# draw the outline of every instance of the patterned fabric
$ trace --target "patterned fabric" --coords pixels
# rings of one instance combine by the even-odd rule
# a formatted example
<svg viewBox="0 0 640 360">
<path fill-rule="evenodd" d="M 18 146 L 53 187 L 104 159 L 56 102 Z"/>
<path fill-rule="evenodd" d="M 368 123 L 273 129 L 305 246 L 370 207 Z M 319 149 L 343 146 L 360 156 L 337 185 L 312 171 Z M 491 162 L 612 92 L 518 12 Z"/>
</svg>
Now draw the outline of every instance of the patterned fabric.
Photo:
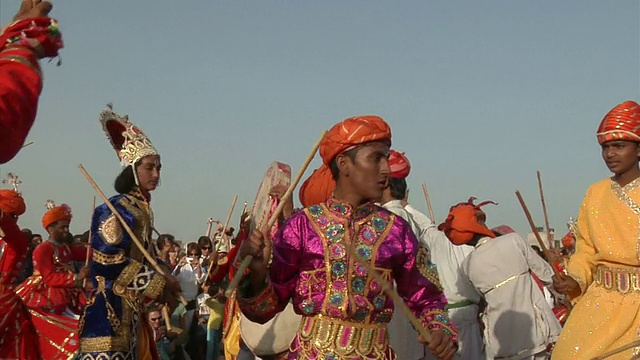
<svg viewBox="0 0 640 360">
<path fill-rule="evenodd" d="M 640 310 L 640 291 L 634 291 L 638 284 L 636 280 L 640 274 L 640 178 L 623 187 L 610 179 L 605 179 L 594 184 L 588 189 L 580 209 L 577 222 L 576 249 L 567 266 L 567 272 L 580 284 L 581 294 L 570 314 L 553 352 L 553 359 L 590 359 L 637 340 L 640 327 L 640 317 L 636 316 Z M 640 348 L 633 348 L 610 358 L 614 360 L 630 359 L 640 353 Z"/>
<path fill-rule="evenodd" d="M 139 331 L 144 331 L 142 313 L 142 309 L 145 303 L 158 297 L 162 292 L 165 282 L 164 276 L 156 273 L 147 265 L 143 255 L 106 205 L 102 204 L 94 211 L 91 228 L 92 237 L 91 246 L 96 256 L 91 265 L 92 278 L 96 292 L 89 300 L 80 321 L 80 339 L 81 359 L 130 359 L 137 358 L 138 340 L 145 337 L 140 336 Z M 109 200 L 153 257 L 153 248 L 150 239 L 153 221 L 153 215 L 149 204 L 139 191 L 134 191 L 128 194 L 114 196 Z"/>
<path fill-rule="evenodd" d="M 335 188 L 335 182 L 332 177 L 329 165 L 336 156 L 360 144 L 375 141 L 382 141 L 391 143 L 391 131 L 389 126 L 381 117 L 370 115 L 349 118 L 333 126 L 326 135 L 320 145 L 319 151 L 323 161 L 323 165 L 314 171 L 310 177 L 302 184 L 299 193 L 300 202 L 306 207 L 325 202 L 331 195 Z"/>
<path fill-rule="evenodd" d="M 393 313 L 394 307 L 392 300 L 383 292 L 382 285 L 369 274 L 360 262 L 364 259 L 388 281 L 396 280 L 398 292 L 425 327 L 442 330 L 455 336 L 456 331 L 450 323 L 444 309 L 446 301 L 441 291 L 421 274 L 416 258 L 418 247 L 417 240 L 406 222 L 388 211 L 371 203 L 355 208 L 331 198 L 325 203 L 312 206 L 291 216 L 273 239 L 273 261 L 270 269 L 269 284 L 263 292 L 252 298 L 239 298 L 240 309 L 252 321 L 265 322 L 284 309 L 291 298 L 296 312 L 307 317 L 323 317 L 347 327 L 345 334 L 363 327 L 385 328 Z M 336 340 L 325 346 L 319 346 L 319 337 L 316 342 L 304 340 L 302 327 L 291 345 L 289 359 L 358 359 L 379 356 L 383 359 L 394 359 L 393 351 L 388 348 L 388 338 L 384 349 L 371 349 L 369 354 L 349 350 Z M 349 248 L 359 256 L 358 260 L 351 257 Z M 386 330 L 378 334 L 386 337 Z M 332 332 L 331 338 L 337 340 Z"/>
<path fill-rule="evenodd" d="M 389 161 L 390 170 L 391 172 L 389 176 L 393 178 L 398 178 L 402 179 L 406 178 L 410 174 L 411 166 L 409 161 L 407 157 L 402 153 L 394 150 L 390 150 Z"/>
<path fill-rule="evenodd" d="M 106 109 L 100 113 L 100 121 L 106 134 L 110 141 L 120 160 L 123 167 L 133 165 L 146 156 L 153 155 L 158 155 L 157 151 L 149 139 L 142 130 L 129 121 L 128 116 L 121 116 L 114 112 L 110 103 Z"/>
<path fill-rule="evenodd" d="M 0 241 L 0 333 L 0 353 L 3 358 L 9 359 L 40 360 L 38 338 L 26 308 L 15 291 L 13 284 L 18 275 L 25 261 L 29 243 L 29 239 L 18 227 L 14 218 L 6 216 L 0 219 L 0 226 L 6 234 Z"/>
<path fill-rule="evenodd" d="M 615 107 L 608 113 L 604 117 L 597 131 L 597 139 L 600 144 L 608 141 L 621 140 L 640 142 L 640 105 L 633 101 L 625 101 Z"/>
</svg>

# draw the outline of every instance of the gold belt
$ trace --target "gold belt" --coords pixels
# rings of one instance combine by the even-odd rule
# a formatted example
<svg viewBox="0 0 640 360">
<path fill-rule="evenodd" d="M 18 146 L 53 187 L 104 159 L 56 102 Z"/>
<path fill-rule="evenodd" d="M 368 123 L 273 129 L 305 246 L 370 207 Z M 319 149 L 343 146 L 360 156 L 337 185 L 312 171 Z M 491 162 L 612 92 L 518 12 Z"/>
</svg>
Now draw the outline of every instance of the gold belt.
<svg viewBox="0 0 640 360">
<path fill-rule="evenodd" d="M 318 353 L 324 355 L 333 355 L 339 358 L 369 358 L 373 355 L 380 356 L 387 353 L 389 349 L 389 339 L 386 324 L 366 324 L 344 321 L 319 315 L 311 317 L 304 316 L 300 325 L 299 338 L 303 349 L 309 351 L 311 347 Z"/>
<path fill-rule="evenodd" d="M 608 290 L 611 290 L 626 294 L 630 292 L 640 292 L 640 268 L 612 268 L 604 266 L 598 266 L 597 268 L 595 280 L 596 285 L 601 286 Z"/>
</svg>

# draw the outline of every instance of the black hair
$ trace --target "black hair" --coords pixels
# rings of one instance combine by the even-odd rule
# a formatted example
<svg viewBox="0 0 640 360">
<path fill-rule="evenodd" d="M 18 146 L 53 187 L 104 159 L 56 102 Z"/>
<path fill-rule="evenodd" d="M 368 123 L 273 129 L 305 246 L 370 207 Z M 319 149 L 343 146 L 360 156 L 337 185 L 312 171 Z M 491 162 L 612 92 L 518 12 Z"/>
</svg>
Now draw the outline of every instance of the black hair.
<svg viewBox="0 0 640 360">
<path fill-rule="evenodd" d="M 197 251 L 199 257 L 201 254 L 201 250 L 197 243 L 193 242 L 187 245 L 187 256 L 192 256 L 191 253 L 193 250 Z"/>
<path fill-rule="evenodd" d="M 133 167 L 130 165 L 125 167 L 116 178 L 114 182 L 114 188 L 117 193 L 122 194 L 126 194 L 132 191 L 136 186 L 136 184 Z"/>
<path fill-rule="evenodd" d="M 162 249 L 167 242 L 173 244 L 175 243 L 175 239 L 173 235 L 169 234 L 161 234 L 160 236 L 159 234 L 157 241 L 157 245 L 159 249 Z"/>
<path fill-rule="evenodd" d="M 337 155 L 330 163 L 329 165 L 331 172 L 333 180 L 336 181 L 338 180 L 340 171 L 339 170 L 337 163 Z M 347 156 L 353 161 L 355 159 L 357 152 L 360 148 L 360 146 L 356 147 L 341 154 Z"/>
<path fill-rule="evenodd" d="M 407 193 L 407 184 L 405 178 L 389 178 L 388 180 L 389 188 L 391 192 L 392 197 L 397 200 L 401 200 L 405 198 Z"/>
<path fill-rule="evenodd" d="M 201 248 L 208 246 L 212 246 L 212 243 L 208 236 L 200 236 L 197 241 L 198 246 Z"/>
</svg>

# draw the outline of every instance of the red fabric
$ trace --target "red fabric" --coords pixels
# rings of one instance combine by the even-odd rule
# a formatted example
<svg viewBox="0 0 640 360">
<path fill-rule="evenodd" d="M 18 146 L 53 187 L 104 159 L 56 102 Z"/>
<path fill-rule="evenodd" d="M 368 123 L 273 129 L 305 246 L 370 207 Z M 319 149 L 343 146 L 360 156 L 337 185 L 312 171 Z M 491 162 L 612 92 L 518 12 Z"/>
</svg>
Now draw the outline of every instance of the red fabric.
<svg viewBox="0 0 640 360">
<path fill-rule="evenodd" d="M 569 248 L 575 245 L 576 241 L 574 234 L 570 231 L 561 239 L 564 248 Z"/>
<path fill-rule="evenodd" d="M 71 208 L 68 205 L 64 204 L 63 205 L 55 207 L 51 209 L 45 213 L 42 219 L 42 224 L 45 230 L 52 224 L 58 221 L 66 221 L 71 222 L 72 218 Z"/>
<path fill-rule="evenodd" d="M 30 312 L 32 320 L 38 336 L 40 351 L 43 359 L 52 360 L 64 360 L 71 359 L 73 355 L 79 350 L 79 337 L 78 335 L 79 321 L 71 318 L 55 314 L 48 313 L 41 310 L 32 310 Z"/>
<path fill-rule="evenodd" d="M 335 188 L 336 184 L 332 177 L 329 165 L 336 156 L 358 145 L 374 141 L 383 141 L 391 143 L 391 130 L 389 126 L 382 118 L 372 115 L 365 115 L 346 119 L 332 127 L 321 142 L 319 149 L 320 155 L 323 161 L 323 165 L 314 171 L 310 177 L 304 182 L 299 191 L 299 197 L 300 201 L 304 207 L 325 202 L 331 195 Z"/>
<path fill-rule="evenodd" d="M 4 247 L 0 260 L 0 328 L 3 332 L 0 336 L 0 358 L 34 360 L 39 360 L 38 336 L 36 333 L 27 310 L 17 294 L 12 283 L 19 274 L 25 261 L 28 251 L 29 239 L 26 234 L 20 231 L 15 218 L 9 217 L 3 217 L 0 221 L 0 226 L 5 233 L 4 238 L 0 239 L 0 247 Z"/>
<path fill-rule="evenodd" d="M 72 270 L 71 261 L 85 261 L 87 248 L 75 245 L 57 245 L 50 241 L 46 241 L 34 249 L 33 258 L 34 274 L 18 287 L 17 292 L 29 309 L 41 309 L 61 315 L 67 307 L 78 314 L 81 314 L 82 306 L 84 301 L 81 289 L 75 286 L 75 275 Z"/>
<path fill-rule="evenodd" d="M 604 117 L 597 131 L 597 139 L 600 144 L 608 141 L 621 140 L 640 142 L 640 105 L 633 101 L 625 101 L 615 107 L 608 113 Z"/>
<path fill-rule="evenodd" d="M 530 273 L 531 275 L 534 280 L 538 286 L 540 290 L 544 293 L 543 288 L 544 290 L 544 284 L 535 273 L 531 272 Z"/>
<path fill-rule="evenodd" d="M 26 206 L 23 198 L 16 192 L 12 190 L 2 189 L 0 192 L 0 209 L 5 213 L 17 216 L 24 214 L 26 210 Z"/>
<path fill-rule="evenodd" d="M 402 153 L 394 150 L 390 150 L 389 161 L 390 171 L 390 177 L 395 178 L 403 179 L 407 177 L 410 173 L 411 167 L 410 163 L 407 157 Z"/>
<path fill-rule="evenodd" d="M 438 229 L 444 232 L 451 242 L 456 245 L 461 245 L 469 243 L 476 235 L 482 235 L 494 238 L 497 236 L 484 224 L 479 222 L 479 218 L 486 219 L 486 214 L 480 209 L 483 205 L 494 202 L 489 201 L 476 205 L 472 202 L 476 199 L 472 197 L 465 203 L 461 203 L 451 207 L 450 212 L 445 222 L 439 225 Z"/>
<path fill-rule="evenodd" d="M 56 56 L 59 49 L 63 46 L 61 38 L 56 26 L 52 26 L 52 18 L 32 18 L 20 21 L 5 28 L 0 36 L 0 164 L 10 161 L 19 151 L 23 145 L 36 117 L 38 101 L 42 86 L 39 63 L 33 51 L 27 48 L 38 48 L 45 57 Z"/>
</svg>

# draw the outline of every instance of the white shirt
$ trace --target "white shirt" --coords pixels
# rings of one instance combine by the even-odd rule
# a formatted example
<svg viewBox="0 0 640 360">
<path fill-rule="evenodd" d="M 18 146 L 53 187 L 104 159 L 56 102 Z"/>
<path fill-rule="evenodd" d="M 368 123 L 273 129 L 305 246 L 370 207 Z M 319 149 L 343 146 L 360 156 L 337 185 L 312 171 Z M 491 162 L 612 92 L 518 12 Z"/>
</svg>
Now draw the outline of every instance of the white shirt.
<svg viewBox="0 0 640 360">
<path fill-rule="evenodd" d="M 206 272 L 201 270 L 201 274 L 198 273 L 198 270 L 194 270 L 189 263 L 187 263 L 179 269 L 179 272 L 176 276 L 179 282 L 183 292 L 185 299 L 189 301 L 195 299 L 198 294 L 199 285 L 203 283 L 206 276 Z M 178 271 L 174 270 L 174 274 Z"/>
<path fill-rule="evenodd" d="M 457 246 L 450 242 L 444 233 L 438 230 L 431 220 L 424 214 L 415 209 L 409 205 L 404 208 L 413 218 L 420 228 L 418 238 L 422 245 L 428 249 L 430 253 L 432 263 L 436 265 L 438 274 L 445 296 L 450 304 L 458 303 L 462 301 L 469 300 L 476 304 L 480 302 L 481 296 L 462 273 L 461 265 L 465 259 L 474 249 L 472 246 L 464 245 Z"/>
</svg>

